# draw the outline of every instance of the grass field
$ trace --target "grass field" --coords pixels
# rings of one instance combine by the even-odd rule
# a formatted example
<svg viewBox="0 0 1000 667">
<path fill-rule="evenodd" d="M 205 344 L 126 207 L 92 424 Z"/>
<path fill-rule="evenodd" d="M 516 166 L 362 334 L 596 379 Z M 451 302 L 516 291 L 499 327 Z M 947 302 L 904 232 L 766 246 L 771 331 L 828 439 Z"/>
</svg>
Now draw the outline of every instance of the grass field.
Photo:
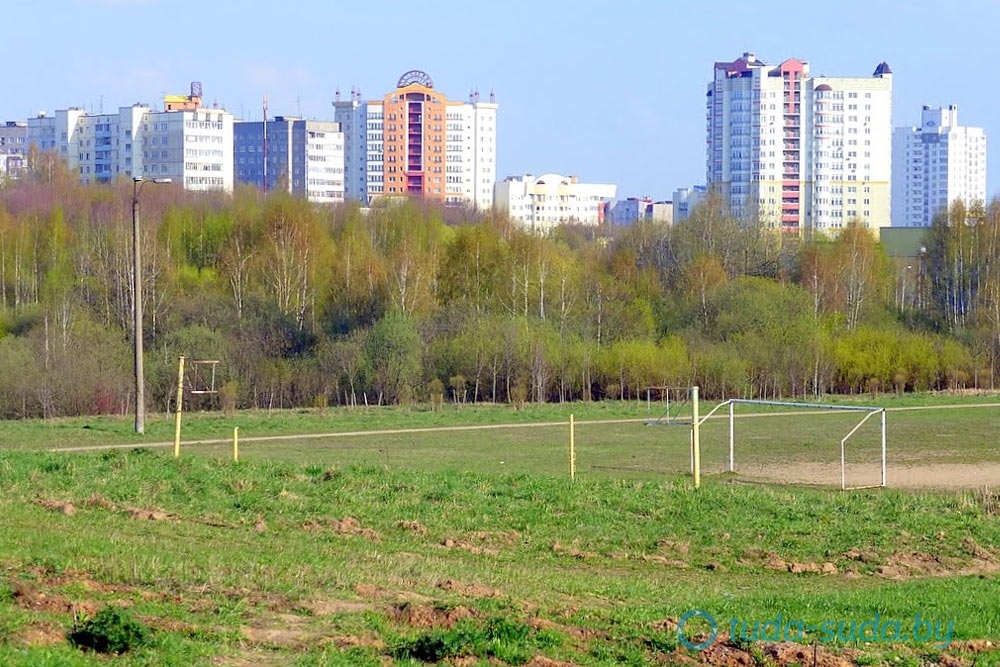
<svg viewBox="0 0 1000 667">
<path fill-rule="evenodd" d="M 109 661 L 124 665 L 344 665 L 423 664 L 637 665 L 705 663 L 716 665 L 1000 665 L 994 642 L 1000 639 L 1000 494 L 969 481 L 965 489 L 841 491 L 790 485 L 746 484 L 774 468 L 816 465 L 828 440 L 840 444 L 842 415 L 749 417 L 739 420 L 738 476 L 709 476 L 697 492 L 682 474 L 688 463 L 687 428 L 645 426 L 646 404 L 620 403 L 511 409 L 463 406 L 436 412 L 392 409 L 186 417 L 183 456 L 174 460 L 169 448 L 137 448 L 127 419 L 0 423 L 0 665 L 88 665 L 109 663 L 108 657 L 77 649 L 65 639 L 70 631 L 105 607 L 122 607 L 151 632 L 147 642 Z M 953 465 L 982 469 L 996 459 L 997 408 L 969 407 L 981 397 L 948 409 L 890 411 L 890 484 L 908 468 Z M 949 641 L 864 642 L 851 638 L 805 645 L 727 637 L 730 620 L 767 622 L 777 615 L 809 625 L 891 619 L 908 628 L 916 617 L 953 626 Z M 700 653 L 678 645 L 677 620 L 694 608 L 718 618 L 721 636 Z M 728 455 L 727 423 L 708 422 L 702 435 L 709 473 Z M 174 423 L 167 416 L 150 418 L 140 445 L 170 442 Z M 567 479 L 568 412 L 577 420 L 578 480 Z M 241 462 L 228 461 L 229 445 L 186 442 L 228 438 L 234 425 L 241 426 Z M 507 423 L 529 426 L 448 431 L 397 431 Z M 384 433 L 258 440 L 254 437 L 362 431 Z M 75 453 L 44 449 L 110 445 L 125 448 Z M 888 408 L 920 407 L 915 399 L 886 399 Z M 688 635 L 709 629 L 691 622 Z"/>
</svg>

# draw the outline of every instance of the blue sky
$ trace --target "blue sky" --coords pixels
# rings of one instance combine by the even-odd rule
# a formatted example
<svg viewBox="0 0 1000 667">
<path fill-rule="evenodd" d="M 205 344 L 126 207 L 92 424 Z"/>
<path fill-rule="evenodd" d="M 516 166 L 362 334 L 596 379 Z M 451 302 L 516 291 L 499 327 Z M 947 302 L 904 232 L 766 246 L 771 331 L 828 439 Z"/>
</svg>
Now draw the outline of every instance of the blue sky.
<svg viewBox="0 0 1000 667">
<path fill-rule="evenodd" d="M 436 88 L 452 98 L 465 99 L 472 88 L 498 94 L 498 175 L 555 172 L 578 175 L 582 180 L 618 183 L 620 196 L 669 198 L 675 188 L 704 181 L 704 93 L 715 60 L 731 60 L 750 50 L 769 63 L 793 57 L 809 61 L 813 74 L 867 77 L 883 59 L 894 71 L 894 125 L 918 124 L 921 106 L 958 104 L 961 123 L 985 127 L 989 143 L 988 195 L 1000 194 L 1000 78 L 991 69 L 997 50 L 1000 4 L 994 0 L 931 1 L 841 0 L 822 2 L 670 1 L 466 0 L 319 0 L 182 2 L 167 0 L 3 0 L 6 64 L 0 104 L 0 120 L 11 120 L 70 106 L 109 111 L 139 101 L 160 104 L 163 93 L 186 93 L 191 81 L 202 81 L 206 98 L 245 118 L 260 119 L 260 99 L 267 93 L 270 113 L 332 120 L 331 100 L 338 85 L 345 96 L 354 84 L 370 99 L 390 91 L 403 71 L 421 69 L 432 75 Z"/>
</svg>

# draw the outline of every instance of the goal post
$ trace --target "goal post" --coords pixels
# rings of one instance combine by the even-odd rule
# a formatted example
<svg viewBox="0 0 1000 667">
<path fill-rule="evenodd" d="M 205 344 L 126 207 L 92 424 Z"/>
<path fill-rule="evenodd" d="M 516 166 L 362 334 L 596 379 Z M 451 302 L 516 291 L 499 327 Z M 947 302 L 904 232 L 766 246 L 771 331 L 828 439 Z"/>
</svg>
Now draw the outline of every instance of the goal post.
<svg viewBox="0 0 1000 667">
<path fill-rule="evenodd" d="M 196 359 L 187 359 L 182 354 L 178 361 L 178 368 L 177 391 L 175 411 L 174 457 L 178 458 L 180 454 L 182 412 L 185 392 L 194 395 L 217 394 L 216 383 L 216 368 L 220 362 L 216 360 Z M 236 435 L 234 431 L 234 460 L 236 457 Z M 185 364 L 187 360 L 187 372 Z"/>
<path fill-rule="evenodd" d="M 886 409 L 882 407 L 826 404 L 785 401 L 745 399 L 729 399 L 718 404 L 699 419 L 695 417 L 695 424 L 699 427 L 724 407 L 728 408 L 728 471 L 735 474 L 736 427 L 736 413 L 735 409 L 737 405 L 755 405 L 760 406 L 851 413 L 864 413 L 860 419 L 839 441 L 840 485 L 842 490 L 852 490 L 883 487 L 887 486 L 887 432 Z M 847 486 L 847 442 L 875 415 L 880 415 L 879 436 L 879 454 L 880 482 L 876 484 Z M 700 470 L 700 449 L 692 445 L 692 474 Z M 692 443 L 699 434 L 700 428 L 692 426 Z M 697 412 L 697 404 L 693 409 Z"/>
</svg>

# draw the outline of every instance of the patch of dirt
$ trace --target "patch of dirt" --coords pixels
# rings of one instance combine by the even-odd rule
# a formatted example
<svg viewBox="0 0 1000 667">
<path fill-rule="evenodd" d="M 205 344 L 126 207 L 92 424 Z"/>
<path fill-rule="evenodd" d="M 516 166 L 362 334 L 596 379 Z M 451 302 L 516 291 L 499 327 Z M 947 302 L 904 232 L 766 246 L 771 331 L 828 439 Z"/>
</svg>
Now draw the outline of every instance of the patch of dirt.
<svg viewBox="0 0 1000 667">
<path fill-rule="evenodd" d="M 904 463 L 892 465 L 887 469 L 887 485 L 892 488 L 931 488 L 976 489 L 986 486 L 995 486 L 1000 478 L 1000 463 L 987 461 L 972 463 L 942 463 L 922 461 L 910 464 Z M 839 463 L 797 462 L 793 463 L 772 463 L 740 476 L 748 479 L 782 483 L 814 484 L 824 486 L 839 486 L 841 471 Z M 877 464 L 847 464 L 846 479 L 850 486 L 873 486 L 881 483 L 881 474 Z"/>
<path fill-rule="evenodd" d="M 74 602 L 65 596 L 57 594 L 50 594 L 39 590 L 23 582 L 14 584 L 13 596 L 16 603 L 22 608 L 30 611 L 60 613 L 77 613 L 87 615 L 91 615 L 97 612 L 98 604 L 88 601 Z"/>
<path fill-rule="evenodd" d="M 878 555 L 873 551 L 863 551 L 857 547 L 853 547 L 843 554 L 843 558 L 864 563 L 872 563 L 878 559 Z"/>
<path fill-rule="evenodd" d="M 570 556 L 579 559 L 585 559 L 596 558 L 600 555 L 595 552 L 583 550 L 579 549 L 579 540 L 575 540 L 569 545 L 563 545 L 560 541 L 556 541 L 552 547 L 553 552 Z"/>
<path fill-rule="evenodd" d="M 980 555 L 973 558 L 971 562 L 958 559 L 944 558 L 931 554 L 920 552 L 912 552 L 896 553 L 889 556 L 884 564 L 877 567 L 876 574 L 885 578 L 896 579 L 917 576 L 963 576 L 993 573 L 1000 570 L 1000 566 L 990 553 L 980 548 L 972 549 L 966 545 L 966 550 L 978 551 Z"/>
<path fill-rule="evenodd" d="M 309 531 L 319 531 L 328 528 L 339 534 L 345 535 L 360 536 L 373 542 L 380 542 L 380 535 L 373 529 L 363 527 L 356 518 L 349 516 L 339 520 L 335 519 L 320 520 L 312 519 L 307 520 L 302 526 L 303 529 Z"/>
<path fill-rule="evenodd" d="M 140 520 L 163 521 L 176 521 L 180 519 L 180 515 L 168 513 L 164 510 L 160 508 L 147 509 L 141 508 L 129 507 L 124 509 L 132 519 Z"/>
<path fill-rule="evenodd" d="M 101 495 L 95 492 L 91 496 L 84 500 L 82 504 L 90 508 L 102 509 L 112 511 L 116 509 L 116 505 Z"/>
<path fill-rule="evenodd" d="M 975 640 L 953 641 L 949 646 L 949 650 L 955 651 L 970 652 L 976 653 L 995 650 L 996 645 L 992 640 L 979 639 Z"/>
<path fill-rule="evenodd" d="M 399 520 L 396 525 L 401 529 L 417 533 L 419 535 L 427 535 L 427 527 L 417 521 Z"/>
<path fill-rule="evenodd" d="M 657 545 L 661 551 L 670 552 L 677 554 L 681 556 L 685 556 L 689 553 L 690 545 L 688 542 L 680 542 L 664 538 L 658 541 Z"/>
<path fill-rule="evenodd" d="M 499 554 L 499 550 L 495 548 L 472 543 L 465 541 L 461 541 L 450 538 L 446 538 L 441 542 L 441 546 L 447 549 L 454 549 L 463 550 L 476 555 L 482 555 L 495 556 Z"/>
<path fill-rule="evenodd" d="M 38 499 L 34 501 L 34 504 L 54 511 L 58 511 L 68 516 L 74 516 L 76 513 L 76 509 L 71 502 L 67 502 L 51 500 Z"/>
<path fill-rule="evenodd" d="M 857 651 L 845 648 L 841 653 L 835 653 L 821 646 L 808 646 L 789 642 L 756 644 L 767 664 L 776 667 L 786 667 L 808 665 L 818 667 L 853 667 Z M 675 659 L 677 663 L 692 664 L 707 664 L 716 667 L 757 667 L 759 660 L 750 652 L 730 641 L 727 633 L 721 633 L 715 642 L 703 651 L 689 652 L 678 649 L 670 658 Z M 696 641 L 706 638 L 692 638 Z"/>
<path fill-rule="evenodd" d="M 469 539 L 484 543 L 497 544 L 508 546 L 513 546 L 517 544 L 521 541 L 521 536 L 519 532 L 515 530 L 507 531 L 492 532 L 486 531 L 475 531 L 469 534 Z"/>
<path fill-rule="evenodd" d="M 315 632 L 286 627 L 277 628 L 273 627 L 260 627 L 240 626 L 240 633 L 249 642 L 281 647 L 298 647 L 313 646 L 322 635 Z"/>
<path fill-rule="evenodd" d="M 535 656 L 526 663 L 524 663 L 525 667 L 575 667 L 577 663 L 556 660 L 543 656 Z"/>
<path fill-rule="evenodd" d="M 644 562 L 652 562 L 675 568 L 684 569 L 689 567 L 688 563 L 684 561 L 670 558 L 657 554 L 643 554 L 638 557 L 638 559 Z"/>
<path fill-rule="evenodd" d="M 464 595 L 481 598 L 494 598 L 502 596 L 500 590 L 477 584 L 466 584 L 449 579 L 448 580 L 437 582 L 436 587 L 443 590 L 452 591 Z"/>
<path fill-rule="evenodd" d="M 66 638 L 63 630 L 51 624 L 43 623 L 41 624 L 32 624 L 20 629 L 14 633 L 11 639 L 13 643 L 19 644 L 30 647 L 49 646 L 65 642 Z"/>
<path fill-rule="evenodd" d="M 788 642 L 764 645 L 762 653 L 771 663 L 779 666 L 792 665 L 816 665 L 816 667 L 853 667 L 854 663 L 847 656 L 835 654 L 818 646 L 806 646 Z"/>
<path fill-rule="evenodd" d="M 376 585 L 359 583 L 354 586 L 354 592 L 361 597 L 366 598 L 378 598 L 385 597 L 388 592 L 385 588 Z"/>
<path fill-rule="evenodd" d="M 395 622 L 408 625 L 417 628 L 435 628 L 439 627 L 452 628 L 458 621 L 476 617 L 475 611 L 463 606 L 458 606 L 451 608 L 443 608 L 426 605 L 405 603 L 392 608 L 391 615 Z"/>
<path fill-rule="evenodd" d="M 385 648 L 385 644 L 381 639 L 371 636 L 364 636 L 349 635 L 343 636 L 332 637 L 331 642 L 337 647 L 341 649 L 358 647 L 365 648 L 371 648 L 379 650 Z"/>
<path fill-rule="evenodd" d="M 994 554 L 980 545 L 972 538 L 968 537 L 962 540 L 962 548 L 970 555 L 977 559 L 985 561 L 994 561 Z"/>
</svg>

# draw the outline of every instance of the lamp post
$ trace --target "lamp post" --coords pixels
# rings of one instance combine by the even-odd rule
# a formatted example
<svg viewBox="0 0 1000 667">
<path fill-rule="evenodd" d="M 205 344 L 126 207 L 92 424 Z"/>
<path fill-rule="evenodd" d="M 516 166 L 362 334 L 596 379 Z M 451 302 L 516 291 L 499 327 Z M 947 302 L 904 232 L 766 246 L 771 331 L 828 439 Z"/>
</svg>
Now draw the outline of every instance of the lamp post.
<svg viewBox="0 0 1000 667">
<path fill-rule="evenodd" d="M 144 400 L 143 343 L 142 279 L 141 274 L 140 235 L 138 208 L 142 185 L 147 182 L 160 183 L 171 183 L 171 178 L 146 179 L 134 176 L 133 181 L 132 216 L 133 250 L 133 331 L 135 398 L 135 433 L 144 434 Z"/>
</svg>

